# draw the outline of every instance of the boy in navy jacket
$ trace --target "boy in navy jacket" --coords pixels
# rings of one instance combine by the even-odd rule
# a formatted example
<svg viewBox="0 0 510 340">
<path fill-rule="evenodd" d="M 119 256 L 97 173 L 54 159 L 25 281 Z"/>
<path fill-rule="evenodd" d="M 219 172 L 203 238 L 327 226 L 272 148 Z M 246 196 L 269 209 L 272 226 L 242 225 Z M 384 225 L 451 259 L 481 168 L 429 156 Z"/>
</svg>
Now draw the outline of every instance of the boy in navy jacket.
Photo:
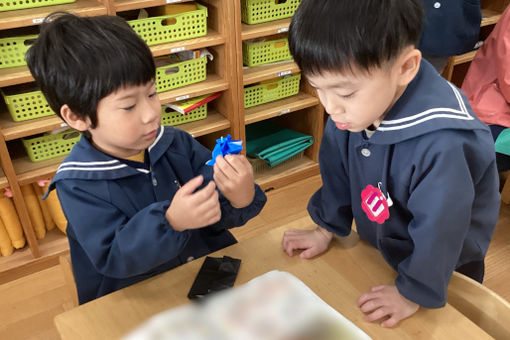
<svg viewBox="0 0 510 340">
<path fill-rule="evenodd" d="M 46 19 L 38 38 L 26 55 L 29 68 L 52 108 L 73 128 L 82 131 L 84 135 L 58 169 L 49 190 L 56 189 L 68 222 L 67 230 L 73 267 L 80 303 L 86 302 L 235 243 L 235 239 L 227 229 L 242 225 L 260 212 L 266 201 L 265 195 L 254 182 L 251 165 L 243 155 L 219 156 L 213 168 L 205 164 L 211 156 L 210 152 L 187 133 L 173 128 L 160 126 L 161 106 L 155 89 L 155 65 L 149 48 L 123 19 L 113 16 L 82 18 L 70 14 L 56 13 Z"/>
<path fill-rule="evenodd" d="M 446 303 L 447 286 L 454 269 L 482 281 L 484 269 L 483 261 L 498 217 L 499 204 L 498 179 L 491 135 L 488 129 L 473 113 L 464 95 L 455 87 L 440 76 L 415 47 L 420 35 L 423 11 L 420 0 L 303 0 L 292 20 L 289 33 L 289 44 L 295 60 L 311 85 L 316 88 L 320 99 L 330 116 L 323 136 L 319 158 L 323 185 L 311 198 L 307 209 L 318 226 L 315 230 L 292 230 L 285 233 L 282 242 L 284 250 L 292 257 L 294 250 L 302 250 L 300 257 L 310 258 L 326 251 L 334 234 L 348 236 L 354 218 L 359 236 L 379 249 L 384 258 L 398 272 L 393 286 L 375 286 L 359 298 L 358 303 L 367 321 L 380 320 L 383 327 L 391 327 L 417 311 L 419 306 L 436 309 Z"/>
</svg>

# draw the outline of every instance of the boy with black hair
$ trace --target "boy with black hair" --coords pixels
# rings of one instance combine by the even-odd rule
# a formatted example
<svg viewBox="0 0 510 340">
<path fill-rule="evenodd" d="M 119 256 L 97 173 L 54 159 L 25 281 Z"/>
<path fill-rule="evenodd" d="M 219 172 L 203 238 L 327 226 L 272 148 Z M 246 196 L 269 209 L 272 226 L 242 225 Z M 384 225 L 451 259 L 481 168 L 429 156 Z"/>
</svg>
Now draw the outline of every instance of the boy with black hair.
<svg viewBox="0 0 510 340">
<path fill-rule="evenodd" d="M 446 303 L 447 286 L 454 269 L 481 282 L 484 271 L 484 259 L 498 216 L 499 204 L 498 177 L 490 132 L 473 114 L 465 97 L 457 88 L 443 79 L 416 49 L 421 30 L 423 10 L 419 0 L 303 0 L 292 20 L 289 33 L 289 43 L 292 55 L 311 85 L 316 88 L 321 101 L 330 116 L 323 137 L 319 158 L 323 185 L 311 198 L 307 209 L 318 227 L 313 230 L 292 230 L 285 233 L 281 244 L 290 257 L 294 250 L 302 249 L 301 258 L 310 258 L 326 251 L 334 233 L 343 236 L 349 235 L 354 217 L 359 236 L 379 249 L 384 258 L 398 272 L 393 286 L 376 286 L 359 298 L 358 304 L 369 322 L 380 320 L 383 327 L 391 327 L 416 312 L 419 307 L 438 308 Z"/>
<path fill-rule="evenodd" d="M 205 164 L 211 156 L 211 152 L 194 140 L 189 134 L 174 128 L 161 126 L 161 105 L 156 93 L 154 60 L 148 47 L 123 19 L 113 16 L 83 18 L 64 13 L 56 13 L 46 18 L 38 38 L 28 52 L 27 61 L 29 68 L 52 108 L 69 126 L 85 133 L 59 167 L 48 190 L 56 189 L 68 222 L 67 230 L 73 267 L 80 303 L 86 302 L 237 242 L 227 228 L 240 226 L 259 213 L 266 201 L 265 195 L 254 182 L 251 165 L 243 155 L 219 156 L 213 168 Z"/>
</svg>

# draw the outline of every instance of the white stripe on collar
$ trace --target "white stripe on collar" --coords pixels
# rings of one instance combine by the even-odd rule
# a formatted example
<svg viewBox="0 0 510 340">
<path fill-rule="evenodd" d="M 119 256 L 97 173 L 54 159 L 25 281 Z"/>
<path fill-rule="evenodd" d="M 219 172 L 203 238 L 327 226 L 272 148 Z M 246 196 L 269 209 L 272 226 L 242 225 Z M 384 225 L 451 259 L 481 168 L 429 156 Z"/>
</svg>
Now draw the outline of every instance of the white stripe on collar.
<svg viewBox="0 0 510 340">
<path fill-rule="evenodd" d="M 448 84 L 451 88 L 458 102 L 460 110 L 449 108 L 436 108 L 427 110 L 412 116 L 394 120 L 383 120 L 377 130 L 383 131 L 398 130 L 407 128 L 435 118 L 447 118 L 463 120 L 472 120 L 474 119 L 467 109 L 461 95 L 455 87 L 448 82 Z M 381 125 L 396 125 L 401 124 L 403 125 L 387 127 Z M 401 123 L 414 121 L 406 124 Z M 418 118 L 423 117 L 425 118 L 418 119 Z"/>
<path fill-rule="evenodd" d="M 87 167 L 68 167 L 60 169 L 57 170 L 57 173 L 64 171 L 68 171 L 72 170 L 77 171 L 106 171 L 120 169 L 128 166 L 125 164 L 121 164 L 119 165 L 108 167 L 99 167 L 95 168 Z"/>
<path fill-rule="evenodd" d="M 75 162 L 73 161 L 69 162 L 65 162 L 61 164 L 58 168 L 59 169 L 63 167 L 70 166 L 70 165 L 89 166 L 105 165 L 109 165 L 119 163 L 121 163 L 117 160 L 110 160 L 108 161 L 102 161 L 82 162 Z"/>
<path fill-rule="evenodd" d="M 150 152 L 152 148 L 156 145 L 161 138 L 164 132 L 165 128 L 162 126 L 160 126 L 160 131 L 157 137 L 153 143 L 148 147 L 148 152 Z"/>
</svg>

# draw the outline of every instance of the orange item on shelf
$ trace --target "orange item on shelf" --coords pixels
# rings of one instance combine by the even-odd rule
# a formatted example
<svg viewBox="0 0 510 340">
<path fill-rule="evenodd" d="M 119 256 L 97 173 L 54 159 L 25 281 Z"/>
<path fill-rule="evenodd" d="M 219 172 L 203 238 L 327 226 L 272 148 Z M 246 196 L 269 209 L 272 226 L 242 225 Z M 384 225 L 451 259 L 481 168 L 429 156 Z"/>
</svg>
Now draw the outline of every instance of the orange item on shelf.
<svg viewBox="0 0 510 340">
<path fill-rule="evenodd" d="M 41 239 L 45 237 L 46 233 L 46 230 L 42 213 L 36 194 L 31 184 L 21 186 L 21 191 L 26 204 L 27 208 L 34 231 L 37 239 Z"/>
<path fill-rule="evenodd" d="M 57 195 L 56 190 L 52 190 L 46 198 L 45 200 L 51 216 L 57 227 L 59 229 L 66 235 L 67 220 L 63 212 Z M 49 182 L 44 185 L 43 190 L 45 193 L 49 186 Z"/>
<path fill-rule="evenodd" d="M 11 198 L 12 196 L 9 189 L 6 189 L 4 193 L 0 194 L 0 219 L 5 227 L 7 234 L 8 234 L 14 248 L 19 249 L 25 246 L 26 241 L 20 221 L 17 213 Z"/>
<path fill-rule="evenodd" d="M 43 193 L 44 195 L 43 188 L 37 183 L 32 183 L 33 187 L 37 197 L 41 210 L 46 229 L 50 230 L 54 229 L 56 225 L 52 218 L 46 201 L 42 199 Z"/>
<path fill-rule="evenodd" d="M 0 219 L 0 254 L 3 256 L 7 256 L 12 254 L 14 250 L 13 246 L 12 245 L 11 240 L 2 221 Z"/>
</svg>

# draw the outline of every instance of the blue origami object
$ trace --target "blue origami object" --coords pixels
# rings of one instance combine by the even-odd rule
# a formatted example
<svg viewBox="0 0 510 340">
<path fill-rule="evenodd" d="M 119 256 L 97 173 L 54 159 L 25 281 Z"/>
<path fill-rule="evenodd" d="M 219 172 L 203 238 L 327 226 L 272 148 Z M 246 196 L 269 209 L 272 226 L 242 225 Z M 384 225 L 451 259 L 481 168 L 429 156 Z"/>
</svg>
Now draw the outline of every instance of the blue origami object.
<svg viewBox="0 0 510 340">
<path fill-rule="evenodd" d="M 243 148 L 241 140 L 232 140 L 231 136 L 229 133 L 226 137 L 222 137 L 216 140 L 216 144 L 212 152 L 212 159 L 207 162 L 206 165 L 214 166 L 216 157 L 220 155 L 224 157 L 229 154 L 239 154 Z"/>
</svg>

